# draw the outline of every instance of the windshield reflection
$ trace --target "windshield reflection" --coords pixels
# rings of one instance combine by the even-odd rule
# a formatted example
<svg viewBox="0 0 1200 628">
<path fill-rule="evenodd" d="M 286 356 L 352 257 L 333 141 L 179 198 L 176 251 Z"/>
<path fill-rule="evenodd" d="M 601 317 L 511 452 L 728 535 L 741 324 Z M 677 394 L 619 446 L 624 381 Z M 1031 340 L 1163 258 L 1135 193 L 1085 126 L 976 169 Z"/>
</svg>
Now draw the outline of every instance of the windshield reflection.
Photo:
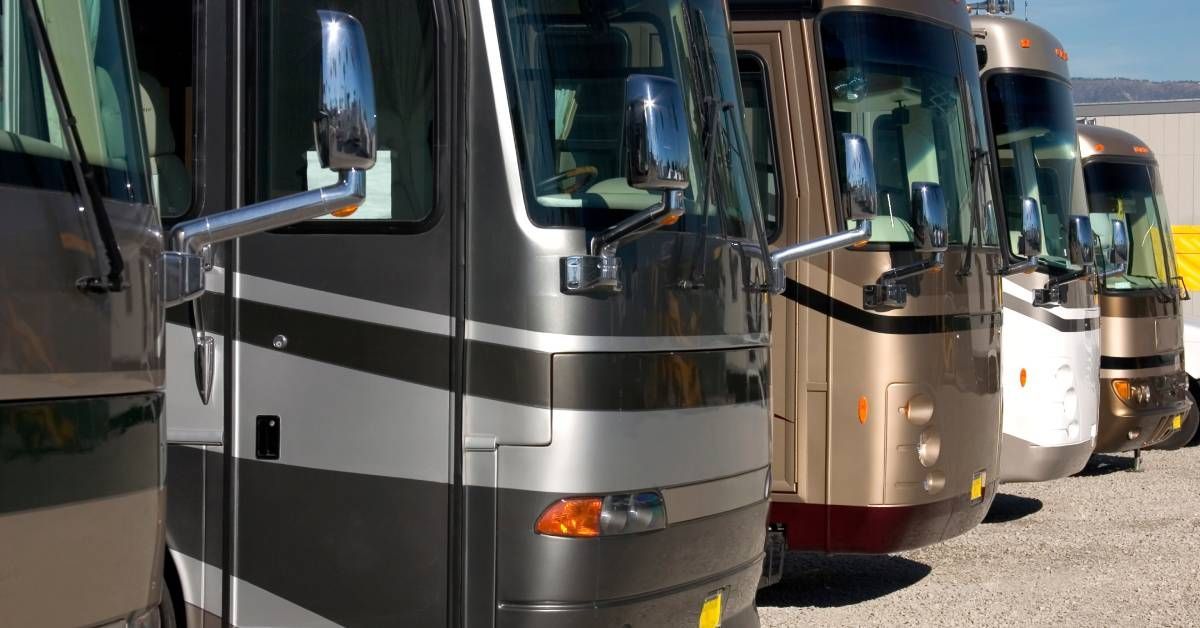
<svg viewBox="0 0 1200 628">
<path fill-rule="evenodd" d="M 1104 258 L 1108 259 L 1108 252 L 1111 247 L 1112 221 L 1117 220 L 1125 221 L 1129 234 L 1129 258 L 1127 273 L 1106 278 L 1106 288 L 1119 291 L 1128 290 L 1161 289 L 1172 279 L 1174 254 L 1169 225 L 1163 212 L 1161 185 L 1156 167 L 1146 164 L 1097 162 L 1088 164 L 1084 169 L 1093 229 L 1100 239 Z"/>
</svg>

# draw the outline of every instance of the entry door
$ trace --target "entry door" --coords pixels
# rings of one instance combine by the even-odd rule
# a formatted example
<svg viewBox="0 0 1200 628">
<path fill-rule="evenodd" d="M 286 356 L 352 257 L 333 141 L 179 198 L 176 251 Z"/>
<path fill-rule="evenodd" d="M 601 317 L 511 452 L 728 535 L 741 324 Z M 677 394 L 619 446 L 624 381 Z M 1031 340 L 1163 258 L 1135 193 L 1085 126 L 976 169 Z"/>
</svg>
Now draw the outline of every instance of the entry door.
<svg viewBox="0 0 1200 628">
<path fill-rule="evenodd" d="M 379 132 L 377 165 L 368 174 L 367 201 L 350 217 L 324 219 L 240 241 L 235 256 L 234 438 L 236 504 L 233 516 L 232 622 L 237 625 L 442 625 L 446 624 L 453 423 L 452 362 L 451 219 L 435 205 L 434 137 L 442 121 L 436 113 L 434 22 L 429 3 L 337 0 L 264 0 L 245 19 L 255 54 L 244 61 L 251 108 L 242 115 L 245 197 L 257 201 L 333 183 L 337 178 L 318 164 L 311 130 L 318 100 L 319 52 L 317 9 L 339 9 L 356 16 L 365 27 L 376 84 Z"/>
<path fill-rule="evenodd" d="M 773 248 L 783 247 L 830 233 L 824 209 L 827 203 L 817 162 L 816 136 L 801 25 L 796 22 L 750 21 L 733 23 L 748 126 L 758 182 Z M 822 502 L 825 497 L 826 422 L 828 398 L 828 322 L 825 316 L 810 308 L 808 295 L 814 291 L 828 294 L 828 255 L 805 262 L 787 266 L 788 292 L 772 298 L 773 373 L 773 439 L 772 470 L 774 498 L 791 501 Z"/>
</svg>

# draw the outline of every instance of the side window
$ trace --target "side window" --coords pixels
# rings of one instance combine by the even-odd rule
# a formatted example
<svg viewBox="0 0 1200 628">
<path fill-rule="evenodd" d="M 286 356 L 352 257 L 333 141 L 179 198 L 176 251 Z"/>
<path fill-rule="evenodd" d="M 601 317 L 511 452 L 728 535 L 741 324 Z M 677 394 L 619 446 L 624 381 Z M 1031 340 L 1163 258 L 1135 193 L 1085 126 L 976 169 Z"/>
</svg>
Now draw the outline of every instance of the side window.
<svg viewBox="0 0 1200 628">
<path fill-rule="evenodd" d="M 201 190 L 193 183 L 201 178 L 197 171 L 195 138 L 202 137 L 196 130 L 197 115 L 194 62 L 193 54 L 198 54 L 193 36 L 205 3 L 163 2 L 159 0 L 129 0 L 134 45 L 137 54 L 141 104 L 146 132 L 151 173 L 151 188 L 161 216 L 168 220 L 183 217 L 199 204 Z"/>
<path fill-rule="evenodd" d="M 368 200 L 354 213 L 345 217 L 325 217 L 302 227 L 306 230 L 338 229 L 336 223 L 354 223 L 360 227 L 377 223 L 419 223 L 429 218 L 434 210 L 434 153 L 436 96 L 434 20 L 431 3 L 378 0 L 267 0 L 259 4 L 252 120 L 254 139 L 254 200 L 264 200 L 335 183 L 336 174 L 320 166 L 311 129 L 318 100 L 320 49 L 314 34 L 319 32 L 317 10 L 339 10 L 357 17 L 365 29 L 375 82 L 379 140 L 376 166 L 367 173 Z"/>
<path fill-rule="evenodd" d="M 777 150 L 772 113 L 770 88 L 768 78 L 768 69 L 763 59 L 754 53 L 738 52 L 738 63 L 743 97 L 746 126 L 754 168 L 754 174 L 760 199 L 760 206 L 764 213 L 764 224 L 769 241 L 775 241 L 782 231 L 782 212 Z"/>
<path fill-rule="evenodd" d="M 92 166 L 100 193 L 106 197 L 124 201 L 143 202 L 147 199 L 140 130 L 137 121 L 121 12 L 115 0 L 75 1 L 39 2 L 43 23 L 85 160 Z M 3 75 L 0 90 L 0 183 L 38 188 L 75 191 L 66 140 L 67 132 L 23 4 L 14 0 L 0 1 L 0 46 Z"/>
</svg>

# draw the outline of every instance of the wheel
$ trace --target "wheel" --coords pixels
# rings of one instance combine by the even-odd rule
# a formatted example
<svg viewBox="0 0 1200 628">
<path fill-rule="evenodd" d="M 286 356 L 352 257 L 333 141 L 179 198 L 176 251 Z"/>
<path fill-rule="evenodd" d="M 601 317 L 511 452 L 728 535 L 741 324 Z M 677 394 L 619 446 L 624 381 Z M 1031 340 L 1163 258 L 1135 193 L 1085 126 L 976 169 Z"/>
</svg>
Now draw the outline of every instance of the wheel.
<svg viewBox="0 0 1200 628">
<path fill-rule="evenodd" d="M 1196 403 L 1200 398 L 1200 382 L 1189 377 L 1189 389 L 1193 402 L 1193 407 L 1196 408 Z M 1200 429 L 1198 429 L 1192 440 L 1186 446 L 1193 446 L 1200 445 Z"/>
</svg>

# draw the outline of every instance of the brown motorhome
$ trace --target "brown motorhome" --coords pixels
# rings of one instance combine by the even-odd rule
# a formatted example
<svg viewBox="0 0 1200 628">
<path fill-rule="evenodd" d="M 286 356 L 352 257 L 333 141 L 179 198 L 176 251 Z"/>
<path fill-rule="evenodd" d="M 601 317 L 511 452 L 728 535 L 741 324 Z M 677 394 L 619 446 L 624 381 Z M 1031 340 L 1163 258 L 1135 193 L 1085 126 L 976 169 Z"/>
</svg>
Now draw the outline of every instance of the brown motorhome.
<svg viewBox="0 0 1200 628">
<path fill-rule="evenodd" d="M 985 517 L 996 485 L 1000 428 L 1000 253 L 991 213 L 989 163 L 975 47 L 966 10 L 960 2 L 915 0 L 775 2 L 733 0 L 731 4 L 753 160 L 773 248 L 842 230 L 847 221 L 844 138 L 864 138 L 874 156 L 878 210 L 870 241 L 789 267 L 786 293 L 773 301 L 774 394 L 771 531 L 795 550 L 860 553 L 892 552 L 930 544 L 969 530 Z"/>
<path fill-rule="evenodd" d="M 1124 272 L 1109 271 L 1101 285 L 1101 389 L 1097 452 L 1136 451 L 1158 444 L 1178 432 L 1191 406 L 1187 377 L 1183 367 L 1183 345 L 1180 301 L 1189 298 L 1181 280 L 1175 275 L 1174 254 L 1158 168 L 1153 152 L 1139 138 L 1120 130 L 1084 124 L 1077 127 L 1092 225 L 1101 243 L 1101 263 L 1111 267 L 1124 265 Z"/>
</svg>

